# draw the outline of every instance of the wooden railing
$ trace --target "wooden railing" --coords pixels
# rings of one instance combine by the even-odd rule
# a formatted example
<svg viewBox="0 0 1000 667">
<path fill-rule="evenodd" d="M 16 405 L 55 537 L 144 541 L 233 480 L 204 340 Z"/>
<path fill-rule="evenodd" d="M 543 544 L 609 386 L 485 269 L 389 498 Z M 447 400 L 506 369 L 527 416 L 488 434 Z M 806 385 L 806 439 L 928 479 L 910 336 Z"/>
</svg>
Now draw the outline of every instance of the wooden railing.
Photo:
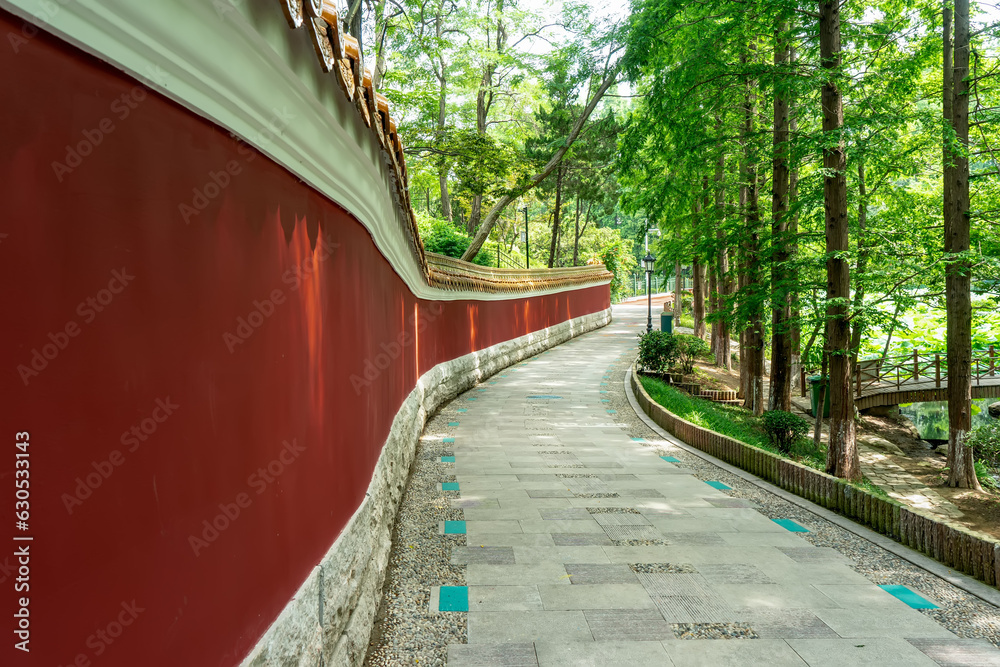
<svg viewBox="0 0 1000 667">
<path fill-rule="evenodd" d="M 856 397 L 860 397 L 868 390 L 894 388 L 900 390 L 906 385 L 911 388 L 916 384 L 932 384 L 934 388 L 941 388 L 948 377 L 946 355 L 937 353 L 922 353 L 916 349 L 911 353 L 872 359 L 858 360 L 854 372 L 853 381 Z M 971 377 L 973 384 L 980 385 L 985 379 L 1000 378 L 1000 357 L 992 345 L 984 350 L 973 350 L 971 361 Z M 802 396 L 807 396 L 806 370 L 802 367 L 800 381 Z"/>
<path fill-rule="evenodd" d="M 855 394 L 860 397 L 867 389 L 893 387 L 900 389 L 904 384 L 925 383 L 933 383 L 934 388 L 940 388 L 948 378 L 946 355 L 935 353 L 922 353 L 916 349 L 912 353 L 875 359 L 859 360 L 854 371 Z M 987 350 L 973 350 L 971 361 L 971 376 L 973 384 L 980 384 L 984 379 L 1000 376 L 1000 361 L 992 345 Z"/>
</svg>

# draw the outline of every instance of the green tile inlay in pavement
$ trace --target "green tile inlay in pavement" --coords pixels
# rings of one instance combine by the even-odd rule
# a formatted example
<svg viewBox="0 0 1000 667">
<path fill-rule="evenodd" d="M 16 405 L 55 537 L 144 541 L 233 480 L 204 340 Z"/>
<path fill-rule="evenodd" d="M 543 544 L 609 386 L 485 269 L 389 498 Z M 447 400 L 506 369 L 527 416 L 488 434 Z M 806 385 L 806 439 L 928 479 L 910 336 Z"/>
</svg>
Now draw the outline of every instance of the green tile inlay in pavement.
<svg viewBox="0 0 1000 667">
<path fill-rule="evenodd" d="M 717 481 L 706 481 L 705 483 L 714 488 L 721 490 L 729 490 L 733 488 L 721 482 Z"/>
<path fill-rule="evenodd" d="M 612 410 L 608 409 L 610 410 L 606 410 L 607 414 L 616 414 L 617 412 L 616 410 Z"/>
<path fill-rule="evenodd" d="M 631 440 L 637 442 L 644 442 L 644 438 L 638 437 L 631 437 Z"/>
<path fill-rule="evenodd" d="M 455 442 L 455 438 L 453 437 L 445 437 L 443 440 L 444 443 L 453 443 Z"/>
<path fill-rule="evenodd" d="M 678 463 L 681 461 L 680 460 L 674 457 L 670 456 L 661 456 L 660 458 L 664 460 L 665 461 L 673 463 Z"/>
<path fill-rule="evenodd" d="M 449 421 L 448 426 L 459 426 L 460 424 L 460 422 L 456 421 L 454 422 L 450 422 Z"/>
<path fill-rule="evenodd" d="M 602 386 L 606 386 L 609 384 L 606 382 L 601 382 L 600 385 Z"/>
<path fill-rule="evenodd" d="M 467 612 L 469 608 L 468 605 L 468 588 L 465 586 L 441 586 L 439 590 L 439 611 L 454 611 Z"/>
<path fill-rule="evenodd" d="M 444 534 L 466 534 L 466 523 L 463 519 L 459 521 L 444 521 Z"/>
<path fill-rule="evenodd" d="M 441 458 L 441 462 L 446 463 L 454 463 L 455 461 L 455 456 L 442 456 Z"/>
<path fill-rule="evenodd" d="M 442 484 L 442 490 L 447 491 L 460 491 L 459 483 L 455 482 L 446 482 Z"/>
<path fill-rule="evenodd" d="M 561 396 L 551 395 L 530 395 L 525 398 L 530 399 L 561 399 Z"/>
<path fill-rule="evenodd" d="M 467 412 L 467 409 L 463 409 L 465 408 L 461 409 L 457 409 L 458 414 L 459 413 L 463 413 Z"/>
<path fill-rule="evenodd" d="M 936 609 L 940 607 L 932 603 L 907 587 L 902 585 L 880 585 L 881 588 L 914 609 Z"/>
<path fill-rule="evenodd" d="M 807 529 L 793 520 L 787 519 L 772 519 L 774 522 L 792 532 L 811 532 Z"/>
<path fill-rule="evenodd" d="M 470 401 L 473 401 L 478 400 L 474 397 L 471 397 L 466 400 Z"/>
</svg>

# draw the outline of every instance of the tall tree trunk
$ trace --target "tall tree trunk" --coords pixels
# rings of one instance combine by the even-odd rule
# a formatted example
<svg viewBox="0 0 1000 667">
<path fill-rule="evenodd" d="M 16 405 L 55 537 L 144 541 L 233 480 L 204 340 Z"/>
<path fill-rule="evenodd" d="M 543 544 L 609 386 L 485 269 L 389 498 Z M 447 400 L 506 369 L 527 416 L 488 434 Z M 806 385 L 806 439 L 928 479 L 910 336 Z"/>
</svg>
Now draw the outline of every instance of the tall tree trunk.
<svg viewBox="0 0 1000 667">
<path fill-rule="evenodd" d="M 679 326 L 679 321 L 682 315 L 683 309 L 683 285 L 681 273 L 682 267 L 680 260 L 675 261 L 675 278 L 674 301 L 674 314 L 675 326 Z"/>
<path fill-rule="evenodd" d="M 826 394 L 828 390 L 828 382 L 821 382 L 817 396 L 818 401 L 816 410 L 814 416 L 814 432 L 813 439 L 814 447 L 818 449 L 821 443 L 822 423 L 826 398 Z M 821 355 L 821 370 L 820 377 L 825 378 L 827 374 L 829 356 L 826 351 L 824 342 L 824 349 Z"/>
<path fill-rule="evenodd" d="M 944 250 L 946 255 L 946 288 L 949 439 L 947 464 L 949 469 L 948 487 L 980 489 L 974 466 L 972 449 L 964 443 L 971 427 L 971 327 L 970 262 L 965 258 L 951 258 L 947 256 L 970 251 L 970 218 L 969 167 L 967 153 L 969 126 L 968 112 L 970 40 L 969 29 L 969 0 L 954 0 L 954 18 L 952 120 L 955 143 L 947 142 L 947 165 L 944 177 L 950 188 L 950 205 L 944 209 Z"/>
<path fill-rule="evenodd" d="M 799 389 L 801 370 L 801 313 L 799 295 L 799 272 L 794 260 L 788 270 L 788 281 L 793 286 L 790 297 L 791 318 L 789 333 L 789 344 L 791 361 L 790 370 L 792 377 L 792 386 Z M 792 164 L 790 169 L 789 182 L 789 205 L 792 212 L 788 227 L 790 259 L 796 260 L 798 253 L 798 182 L 799 178 L 797 164 Z M 790 135 L 794 137 L 797 130 L 797 122 L 794 114 L 790 109 L 789 116 L 789 127 Z M 790 58 L 794 62 L 795 52 L 792 48 Z"/>
<path fill-rule="evenodd" d="M 820 4 L 820 48 L 821 66 L 830 72 L 822 89 L 823 131 L 826 136 L 823 152 L 825 173 L 824 180 L 825 220 L 826 229 L 827 313 L 826 341 L 830 357 L 830 382 L 831 416 L 827 473 L 852 480 L 860 479 L 861 472 L 855 437 L 854 404 L 851 382 L 850 339 L 847 304 L 850 298 L 849 265 L 845 256 L 849 248 L 846 177 L 846 159 L 841 131 L 843 123 L 843 99 L 836 81 L 841 65 L 840 7 L 839 0 L 823 0 Z"/>
<path fill-rule="evenodd" d="M 718 285 L 714 261 L 707 264 L 708 286 L 708 303 L 706 319 L 711 319 L 709 334 L 710 346 L 710 354 L 715 357 L 718 342 L 717 337 L 717 325 L 716 314 L 718 311 Z"/>
<path fill-rule="evenodd" d="M 866 234 L 867 218 L 867 199 L 866 180 L 863 156 L 858 156 L 858 237 L 857 241 L 858 253 L 855 275 L 855 292 L 853 301 L 851 323 L 851 340 L 850 344 L 852 365 L 856 372 L 861 339 L 866 326 L 865 318 L 861 313 L 866 290 L 866 284 L 865 277 L 869 254 L 869 247 Z"/>
<path fill-rule="evenodd" d="M 788 326 L 791 314 L 790 287 L 788 283 L 786 266 L 789 256 L 787 239 L 790 177 L 788 156 L 789 127 L 788 104 L 784 69 L 790 60 L 790 51 L 788 43 L 788 23 L 780 23 L 775 32 L 774 62 L 776 75 L 773 108 L 772 224 L 771 290 L 772 294 L 772 317 L 771 368 L 768 403 L 768 409 L 789 411 L 791 406 L 791 350 Z"/>
<path fill-rule="evenodd" d="M 705 266 L 700 257 L 702 240 L 701 227 L 701 217 L 702 209 L 701 198 L 696 194 L 693 199 L 692 206 L 692 242 L 694 247 L 692 257 L 693 295 L 692 312 L 695 335 L 703 339 L 706 331 L 705 320 Z"/>
<path fill-rule="evenodd" d="M 573 255 L 572 264 L 574 267 L 578 265 L 578 254 L 580 233 L 580 196 L 578 193 L 576 197 L 575 214 L 574 243 L 573 246 Z"/>
<path fill-rule="evenodd" d="M 552 231 L 550 241 L 550 250 L 547 267 L 553 268 L 557 245 L 560 227 L 561 197 L 563 166 L 558 166 L 556 173 L 556 192 Z"/>
<path fill-rule="evenodd" d="M 716 162 L 715 179 L 716 238 L 718 243 L 716 259 L 716 267 L 718 291 L 717 304 L 717 321 L 714 330 L 717 339 L 715 351 L 715 365 L 724 368 L 728 371 L 732 370 L 728 298 L 732 291 L 731 278 L 729 274 L 729 266 L 728 247 L 726 242 L 725 219 L 725 194 L 724 185 L 725 155 L 721 150 Z M 717 116 L 716 124 L 721 136 L 722 121 Z"/>
<path fill-rule="evenodd" d="M 744 390 L 744 407 L 756 415 L 763 414 L 765 398 L 763 391 L 764 365 L 764 325 L 762 311 L 762 284 L 760 266 L 760 221 L 759 200 L 760 178 L 751 141 L 754 131 L 754 120 L 756 113 L 756 96 L 757 82 L 748 78 L 745 83 L 745 99 L 743 131 L 744 153 L 743 175 L 745 191 L 745 241 L 743 248 L 742 272 L 744 277 L 743 298 L 749 307 L 748 325 L 743 335 L 743 343 L 740 350 L 741 384 Z M 755 54 L 757 46 L 751 42 L 749 50 Z M 748 59 L 745 55 L 742 60 L 746 64 Z"/>
<path fill-rule="evenodd" d="M 446 122 L 447 77 L 445 73 L 445 66 L 443 57 L 438 64 L 439 70 L 437 75 L 439 82 L 439 112 L 437 126 L 439 140 L 443 139 L 445 130 Z M 448 188 L 448 182 L 447 178 L 449 169 L 443 158 L 438 168 L 438 172 L 442 214 L 445 219 L 452 223 L 453 216 Z M 442 32 L 442 18 L 438 15 L 436 26 L 436 32 L 439 40 Z"/>
</svg>

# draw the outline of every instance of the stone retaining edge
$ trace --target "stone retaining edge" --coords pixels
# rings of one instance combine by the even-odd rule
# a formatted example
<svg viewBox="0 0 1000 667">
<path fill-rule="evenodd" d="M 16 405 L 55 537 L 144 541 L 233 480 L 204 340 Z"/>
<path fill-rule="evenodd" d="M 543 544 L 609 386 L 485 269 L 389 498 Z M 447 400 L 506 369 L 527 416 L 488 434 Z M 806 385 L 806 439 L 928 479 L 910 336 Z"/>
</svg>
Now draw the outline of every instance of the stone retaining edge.
<svg viewBox="0 0 1000 667">
<path fill-rule="evenodd" d="M 390 551 L 393 526 L 414 458 L 416 446 L 429 416 L 444 403 L 484 379 L 521 360 L 611 322 L 610 307 L 443 363 L 424 374 L 398 410 L 378 461 L 366 496 L 333 545 L 242 663 L 241 667 L 362 665 L 381 596 Z"/>
<path fill-rule="evenodd" d="M 639 381 L 633 364 L 626 382 L 642 411 L 660 428 L 687 444 L 737 468 L 747 471 L 783 490 L 809 501 L 818 507 L 806 507 L 827 519 L 839 518 L 836 512 L 900 544 L 954 569 L 958 575 L 967 575 L 977 581 L 962 581 L 937 567 L 926 567 L 937 564 L 918 562 L 897 547 L 888 550 L 926 569 L 994 605 L 1000 604 L 996 589 L 1000 576 L 1000 541 L 915 509 L 905 507 L 849 485 L 843 480 L 688 422 L 665 409 L 652 399 Z M 856 532 L 847 523 L 842 519 L 834 523 Z M 983 591 L 979 581 L 991 587 Z M 816 512 L 824 508 L 833 512 Z"/>
</svg>

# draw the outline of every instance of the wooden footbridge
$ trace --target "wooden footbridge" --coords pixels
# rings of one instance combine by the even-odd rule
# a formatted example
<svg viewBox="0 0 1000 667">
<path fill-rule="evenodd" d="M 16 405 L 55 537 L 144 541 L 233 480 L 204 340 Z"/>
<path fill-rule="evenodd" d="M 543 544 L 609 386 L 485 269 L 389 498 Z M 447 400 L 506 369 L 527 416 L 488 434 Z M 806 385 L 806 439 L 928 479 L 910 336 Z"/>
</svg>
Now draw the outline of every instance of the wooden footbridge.
<svg viewBox="0 0 1000 667">
<path fill-rule="evenodd" d="M 904 403 L 947 400 L 947 364 L 945 354 L 923 353 L 916 350 L 910 354 L 858 361 L 854 372 L 855 404 L 859 410 L 881 406 L 896 405 Z M 1000 397 L 1000 358 L 991 345 L 987 350 L 973 351 L 971 363 L 972 399 Z"/>
</svg>

